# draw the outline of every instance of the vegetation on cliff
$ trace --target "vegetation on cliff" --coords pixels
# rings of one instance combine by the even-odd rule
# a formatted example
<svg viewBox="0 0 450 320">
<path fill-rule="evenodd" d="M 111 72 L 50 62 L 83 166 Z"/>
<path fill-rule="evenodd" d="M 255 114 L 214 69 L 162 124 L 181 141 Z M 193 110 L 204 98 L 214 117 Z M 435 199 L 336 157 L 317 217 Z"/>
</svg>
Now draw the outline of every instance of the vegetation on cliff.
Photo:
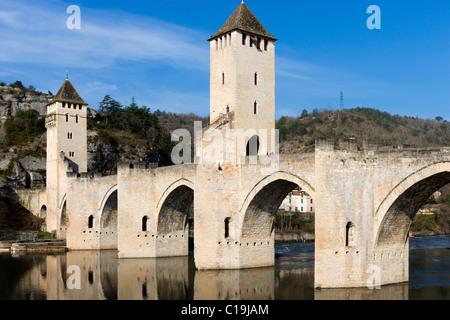
<svg viewBox="0 0 450 320">
<path fill-rule="evenodd" d="M 4 132 L 4 138 L 1 144 L 2 149 L 5 150 L 13 146 L 20 147 L 34 140 L 46 132 L 45 125 L 45 120 L 35 109 L 30 109 L 28 110 L 18 110 L 14 116 L 8 116 L 3 124 Z"/>
</svg>

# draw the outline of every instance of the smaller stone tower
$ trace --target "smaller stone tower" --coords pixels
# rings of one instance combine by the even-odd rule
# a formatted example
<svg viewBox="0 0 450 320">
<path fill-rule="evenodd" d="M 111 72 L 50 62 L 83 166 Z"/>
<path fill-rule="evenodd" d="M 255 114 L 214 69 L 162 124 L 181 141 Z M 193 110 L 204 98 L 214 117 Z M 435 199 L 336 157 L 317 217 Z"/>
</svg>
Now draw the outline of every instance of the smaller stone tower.
<svg viewBox="0 0 450 320">
<path fill-rule="evenodd" d="M 45 125 L 47 129 L 47 160 L 46 169 L 47 181 L 46 185 L 47 193 L 47 226 L 48 230 L 53 230 L 60 231 L 65 224 L 65 206 L 62 202 L 67 189 L 66 172 L 71 171 L 78 173 L 87 172 L 87 104 L 79 95 L 71 83 L 67 78 L 54 98 L 47 106 L 47 113 Z"/>
</svg>

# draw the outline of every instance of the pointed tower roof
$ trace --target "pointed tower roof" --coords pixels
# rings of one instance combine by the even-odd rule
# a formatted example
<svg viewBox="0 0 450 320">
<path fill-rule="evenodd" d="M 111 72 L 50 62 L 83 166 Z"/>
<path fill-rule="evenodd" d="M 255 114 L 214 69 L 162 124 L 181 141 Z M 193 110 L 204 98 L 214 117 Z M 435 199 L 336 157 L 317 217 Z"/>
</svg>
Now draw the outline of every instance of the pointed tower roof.
<svg viewBox="0 0 450 320">
<path fill-rule="evenodd" d="M 259 21 L 244 2 L 242 2 L 225 23 L 219 30 L 219 31 L 208 39 L 208 42 L 222 35 L 232 31 L 237 30 L 244 31 L 252 34 L 261 36 L 272 39 L 276 41 L 277 39 L 268 32 Z"/>
<path fill-rule="evenodd" d="M 77 104 L 88 105 L 79 95 L 73 86 L 67 78 L 55 96 L 50 104 L 54 103 L 55 102 L 64 102 Z"/>
</svg>

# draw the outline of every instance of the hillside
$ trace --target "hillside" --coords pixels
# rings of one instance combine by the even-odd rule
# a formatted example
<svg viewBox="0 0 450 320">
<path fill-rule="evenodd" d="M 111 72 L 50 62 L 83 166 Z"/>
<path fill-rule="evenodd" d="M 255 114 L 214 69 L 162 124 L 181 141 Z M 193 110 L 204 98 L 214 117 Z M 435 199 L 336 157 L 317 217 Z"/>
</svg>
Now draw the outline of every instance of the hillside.
<svg viewBox="0 0 450 320">
<path fill-rule="evenodd" d="M 447 121 L 438 116 L 435 120 L 425 119 L 395 115 L 369 108 L 355 108 L 337 111 L 325 110 L 320 112 L 315 110 L 309 114 L 305 109 L 300 117 L 281 117 L 275 124 L 280 133 L 280 153 L 290 153 L 313 152 L 316 139 L 345 140 L 354 140 L 358 143 L 369 143 L 384 147 L 429 147 L 450 146 L 450 126 Z"/>
</svg>

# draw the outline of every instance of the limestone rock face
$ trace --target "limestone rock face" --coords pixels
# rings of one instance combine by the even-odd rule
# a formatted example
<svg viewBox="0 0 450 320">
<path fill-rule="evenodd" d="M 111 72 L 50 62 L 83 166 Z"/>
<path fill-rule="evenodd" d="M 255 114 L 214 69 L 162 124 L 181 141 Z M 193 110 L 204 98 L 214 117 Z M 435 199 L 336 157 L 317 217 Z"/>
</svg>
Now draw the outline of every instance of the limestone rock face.
<svg viewBox="0 0 450 320">
<path fill-rule="evenodd" d="M 27 171 L 34 171 L 45 170 L 46 168 L 46 159 L 42 158 L 30 157 L 26 157 L 24 158 L 23 158 L 19 161 L 22 167 Z"/>
<path fill-rule="evenodd" d="M 14 87 L 3 85 L 2 87 L 0 84 L 0 116 L 3 117 L 15 115 L 18 110 L 25 110 L 34 109 L 38 111 L 40 115 L 45 116 L 46 114 L 46 106 L 53 98 L 53 94 L 47 94 L 24 88 Z"/>
</svg>

